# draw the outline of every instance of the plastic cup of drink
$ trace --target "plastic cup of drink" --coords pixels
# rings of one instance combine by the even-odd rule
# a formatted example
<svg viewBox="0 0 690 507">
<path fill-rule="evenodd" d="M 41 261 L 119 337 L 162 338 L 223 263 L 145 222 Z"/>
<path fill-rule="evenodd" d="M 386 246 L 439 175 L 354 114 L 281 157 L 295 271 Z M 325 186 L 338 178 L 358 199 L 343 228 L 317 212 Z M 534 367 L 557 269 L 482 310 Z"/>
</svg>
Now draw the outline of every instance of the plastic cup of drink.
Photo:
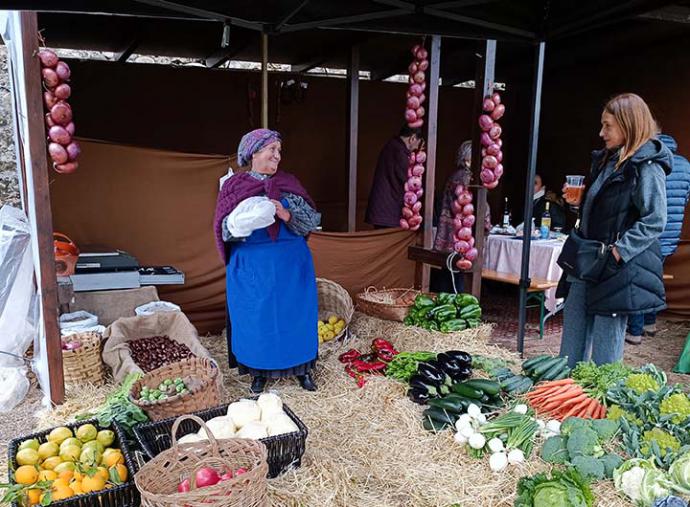
<svg viewBox="0 0 690 507">
<path fill-rule="evenodd" d="M 584 188 L 584 176 L 580 175 L 567 175 L 566 178 L 566 187 L 565 192 L 567 200 L 577 202 L 581 199 Z"/>
</svg>

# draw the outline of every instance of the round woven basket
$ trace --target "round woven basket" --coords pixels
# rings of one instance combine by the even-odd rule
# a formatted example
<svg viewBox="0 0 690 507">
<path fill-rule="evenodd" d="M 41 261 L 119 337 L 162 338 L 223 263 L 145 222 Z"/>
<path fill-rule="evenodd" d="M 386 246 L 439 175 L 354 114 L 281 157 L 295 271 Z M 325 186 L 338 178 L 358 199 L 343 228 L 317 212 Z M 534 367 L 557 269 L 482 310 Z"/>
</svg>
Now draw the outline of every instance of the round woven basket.
<svg viewBox="0 0 690 507">
<path fill-rule="evenodd" d="M 356 299 L 357 309 L 368 315 L 382 319 L 402 322 L 407 315 L 411 306 L 414 304 L 415 297 L 422 292 L 415 289 L 405 289 L 399 288 L 379 290 L 370 286 L 364 292 L 357 294 Z"/>
<path fill-rule="evenodd" d="M 338 340 L 345 336 L 348 332 L 348 328 L 354 313 L 354 307 L 352 299 L 347 291 L 341 286 L 335 282 L 324 278 L 317 278 L 318 308 L 318 316 L 319 320 L 326 320 L 332 315 L 336 315 L 344 320 L 346 324 L 344 328 L 333 340 Z"/>
<path fill-rule="evenodd" d="M 177 418 L 172 429 L 172 447 L 160 453 L 142 467 L 134 478 L 136 486 L 141 495 L 141 506 L 148 507 L 263 507 L 268 506 L 267 489 L 267 476 L 268 472 L 267 451 L 264 444 L 255 440 L 233 438 L 217 441 L 201 418 L 191 415 Z M 197 489 L 194 483 L 194 477 L 198 468 L 209 466 L 221 473 L 243 467 L 247 469 L 246 473 L 207 487 Z M 190 418 L 204 428 L 208 437 L 208 441 L 178 444 L 176 434 L 181 422 Z M 185 478 L 190 480 L 190 492 L 177 493 L 177 487 Z"/>
<path fill-rule="evenodd" d="M 152 421 L 156 421 L 203 410 L 220 404 L 220 392 L 221 376 L 217 365 L 212 359 L 192 357 L 178 362 L 166 365 L 148 373 L 135 383 L 130 392 L 130 397 L 133 403 L 141 408 Z M 194 384 L 187 393 L 175 395 L 163 400 L 152 403 L 139 401 L 140 392 L 144 386 L 155 390 L 163 380 L 178 378 L 185 378 L 194 377 Z"/>
<path fill-rule="evenodd" d="M 70 339 L 77 340 L 82 344 L 80 348 L 73 350 L 63 350 L 63 362 L 64 382 L 73 384 L 86 383 L 97 385 L 101 385 L 105 384 L 105 368 L 101 357 L 102 339 L 100 333 L 90 332 L 71 334 Z"/>
</svg>

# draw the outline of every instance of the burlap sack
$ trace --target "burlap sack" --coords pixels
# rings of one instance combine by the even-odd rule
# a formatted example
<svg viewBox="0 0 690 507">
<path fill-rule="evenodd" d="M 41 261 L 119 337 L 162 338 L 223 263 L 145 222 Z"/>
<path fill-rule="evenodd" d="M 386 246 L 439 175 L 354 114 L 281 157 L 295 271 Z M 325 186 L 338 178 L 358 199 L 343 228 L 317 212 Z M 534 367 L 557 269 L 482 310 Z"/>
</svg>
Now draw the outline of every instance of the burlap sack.
<svg viewBox="0 0 690 507">
<path fill-rule="evenodd" d="M 141 338 L 156 336 L 168 336 L 169 338 L 185 345 L 198 357 L 211 357 L 210 353 L 200 343 L 196 329 L 183 312 L 160 312 L 152 315 L 121 318 L 117 320 L 106 329 L 104 336 L 106 340 L 102 354 L 104 362 L 112 369 L 114 379 L 119 383 L 130 373 L 145 373 L 133 362 L 127 342 Z"/>
</svg>

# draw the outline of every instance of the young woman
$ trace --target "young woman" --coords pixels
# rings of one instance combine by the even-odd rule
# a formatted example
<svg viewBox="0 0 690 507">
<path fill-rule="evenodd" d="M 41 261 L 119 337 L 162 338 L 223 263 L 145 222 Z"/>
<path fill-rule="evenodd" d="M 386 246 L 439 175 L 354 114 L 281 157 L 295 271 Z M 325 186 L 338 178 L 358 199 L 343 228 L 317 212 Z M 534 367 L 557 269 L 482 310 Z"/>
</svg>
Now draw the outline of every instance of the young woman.
<svg viewBox="0 0 690 507">
<path fill-rule="evenodd" d="M 598 241 L 608 246 L 608 260 L 598 282 L 586 282 L 568 275 L 569 289 L 564 310 L 564 322 L 560 356 L 568 356 L 571 368 L 577 362 L 592 359 L 597 365 L 622 360 L 628 314 L 660 310 L 666 306 L 662 274 L 662 259 L 658 238 L 666 224 L 666 200 L 665 177 L 671 172 L 673 161 L 671 152 L 657 139 L 658 127 L 646 103 L 636 94 L 621 94 L 607 103 L 602 114 L 600 136 L 605 144 L 605 149 L 593 152 L 591 171 L 585 183 L 586 188 L 581 200 L 565 199 L 571 206 L 579 206 L 580 217 L 579 232 L 583 238 Z"/>
</svg>

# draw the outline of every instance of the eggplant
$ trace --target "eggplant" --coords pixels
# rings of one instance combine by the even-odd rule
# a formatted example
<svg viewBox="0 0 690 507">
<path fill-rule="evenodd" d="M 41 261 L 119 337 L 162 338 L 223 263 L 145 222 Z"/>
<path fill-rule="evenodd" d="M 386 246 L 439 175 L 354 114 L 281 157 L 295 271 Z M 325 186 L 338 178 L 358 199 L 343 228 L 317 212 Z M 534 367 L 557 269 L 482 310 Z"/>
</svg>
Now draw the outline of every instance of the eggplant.
<svg viewBox="0 0 690 507">
<path fill-rule="evenodd" d="M 418 388 L 412 388 L 408 390 L 408 397 L 415 403 L 422 405 L 426 404 L 431 397 L 427 390 L 423 390 Z"/>
<path fill-rule="evenodd" d="M 409 385 L 412 390 L 426 391 L 432 397 L 438 397 L 444 394 L 448 394 L 449 390 L 448 387 L 439 382 L 429 380 L 421 375 L 417 374 L 412 376 L 409 381 Z"/>
<path fill-rule="evenodd" d="M 468 369 L 465 364 L 446 355 L 445 359 L 441 358 L 439 359 L 440 365 L 442 369 L 454 382 L 458 382 L 468 378 L 467 373 Z"/>
<path fill-rule="evenodd" d="M 416 374 L 428 380 L 440 384 L 438 385 L 445 383 L 445 375 L 443 371 L 439 368 L 438 368 L 430 362 L 419 362 Z"/>
<path fill-rule="evenodd" d="M 445 355 L 455 359 L 463 363 L 467 366 L 472 366 L 472 357 L 469 353 L 462 351 L 451 350 L 444 353 Z"/>
</svg>

